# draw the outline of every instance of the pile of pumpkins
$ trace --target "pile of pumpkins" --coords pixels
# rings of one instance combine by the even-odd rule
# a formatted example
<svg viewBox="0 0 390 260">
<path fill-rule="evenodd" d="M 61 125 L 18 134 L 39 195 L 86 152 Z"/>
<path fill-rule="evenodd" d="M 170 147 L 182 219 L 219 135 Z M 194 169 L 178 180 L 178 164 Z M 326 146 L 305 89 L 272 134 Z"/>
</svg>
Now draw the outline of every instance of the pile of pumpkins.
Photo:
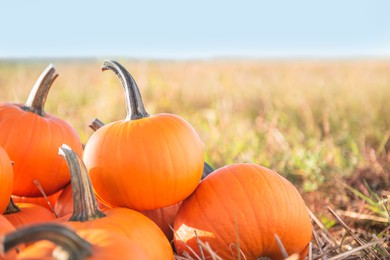
<svg viewBox="0 0 390 260">
<path fill-rule="evenodd" d="M 151 115 L 145 110 L 138 86 L 128 71 L 119 62 L 109 60 L 104 62 L 102 70 L 111 70 L 118 76 L 124 89 L 128 116 L 123 120 L 105 124 L 98 124 L 84 148 L 76 131 L 65 120 L 44 112 L 44 105 L 50 88 L 58 74 L 52 64 L 45 69 L 36 82 L 25 104 L 0 102 L 0 214 L 0 259 L 109 259 L 113 258 L 120 259 L 256 259 L 263 257 L 282 259 L 295 255 L 297 259 L 304 259 L 308 251 L 312 233 L 312 226 L 305 203 L 296 188 L 286 179 L 274 171 L 253 163 L 237 163 L 214 170 L 204 161 L 204 145 L 194 128 L 186 121 L 177 115 L 164 113 Z"/>
</svg>

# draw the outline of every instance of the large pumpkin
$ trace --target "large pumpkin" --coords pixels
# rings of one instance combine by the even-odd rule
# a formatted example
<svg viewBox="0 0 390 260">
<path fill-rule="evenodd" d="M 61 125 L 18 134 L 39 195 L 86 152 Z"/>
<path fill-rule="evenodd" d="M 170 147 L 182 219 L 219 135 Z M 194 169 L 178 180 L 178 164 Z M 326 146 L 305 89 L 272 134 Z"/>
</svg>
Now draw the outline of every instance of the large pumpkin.
<svg viewBox="0 0 390 260">
<path fill-rule="evenodd" d="M 47 195 L 50 195 L 58 191 L 69 182 L 69 176 L 66 164 L 57 154 L 58 147 L 66 143 L 78 153 L 82 154 L 82 145 L 79 137 L 75 130 L 65 121 L 52 115 L 45 113 L 44 108 L 45 101 L 50 88 L 57 75 L 55 68 L 51 63 L 41 75 L 35 84 L 25 104 L 11 103 L 0 103 L 0 145 L 2 145 L 14 163 L 14 182 L 13 195 L 35 197 L 43 196 L 34 183 L 34 179 L 38 181 Z"/>
<path fill-rule="evenodd" d="M 125 89 L 128 115 L 126 119 L 104 125 L 91 136 L 86 145 L 83 158 L 88 169 L 97 197 L 104 203 L 111 207 L 118 206 L 123 206 L 138 210 L 146 210 L 164 207 L 179 202 L 191 194 L 200 182 L 204 165 L 204 159 L 203 144 L 193 127 L 181 117 L 171 114 L 164 114 L 149 115 L 145 110 L 137 85 L 132 77 L 119 63 L 112 61 L 106 61 L 103 66 L 103 70 L 113 70 L 119 77 Z"/>
<path fill-rule="evenodd" d="M 174 223 L 175 238 L 174 243 L 180 255 L 185 251 L 191 254 L 190 248 L 200 255 L 198 241 L 209 244 L 212 250 L 223 259 L 238 259 L 238 251 L 243 259 L 257 259 L 261 257 L 269 257 L 273 259 L 283 259 L 282 250 L 276 239 L 279 238 L 288 255 L 299 253 L 301 260 L 305 257 L 311 237 L 312 227 L 306 206 L 302 198 L 294 186 L 287 180 L 272 170 L 253 164 L 235 164 L 218 169 L 204 179 L 193 194 L 182 203 Z M 206 255 L 207 250 L 203 250 Z"/>
<path fill-rule="evenodd" d="M 13 172 L 12 163 L 6 151 L 0 146 L 0 200 L 0 214 L 2 214 L 7 207 L 12 191 L 14 182 L 13 179 L 14 177 Z"/>
</svg>

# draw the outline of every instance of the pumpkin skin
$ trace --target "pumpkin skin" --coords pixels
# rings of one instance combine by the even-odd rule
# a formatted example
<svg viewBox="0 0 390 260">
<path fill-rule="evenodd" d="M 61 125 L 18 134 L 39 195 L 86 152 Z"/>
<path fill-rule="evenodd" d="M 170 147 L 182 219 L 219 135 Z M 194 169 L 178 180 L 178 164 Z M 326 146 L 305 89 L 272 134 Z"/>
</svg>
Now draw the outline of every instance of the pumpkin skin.
<svg viewBox="0 0 390 260">
<path fill-rule="evenodd" d="M 28 227 L 16 231 L 7 235 L 4 239 L 7 245 L 6 250 L 9 250 L 21 243 L 29 243 L 32 244 L 23 249 L 16 257 L 7 259 L 64 259 L 58 257 L 62 252 L 57 250 L 59 245 L 68 253 L 69 259 L 145 259 L 149 259 L 143 250 L 132 241 L 113 232 L 109 232 L 106 230 L 98 229 L 86 230 L 78 232 L 69 229 L 64 226 L 56 224 L 42 224 Z"/>
<path fill-rule="evenodd" d="M 174 223 L 175 238 L 174 243 L 179 255 L 188 250 L 187 245 L 199 254 L 195 230 L 201 242 L 209 243 L 214 252 L 224 259 L 237 259 L 237 238 L 239 238 L 239 247 L 246 259 L 256 259 L 260 257 L 269 257 L 273 259 L 284 259 L 275 238 L 275 234 L 279 237 L 289 256 L 295 253 L 300 253 L 300 259 L 304 259 L 308 249 L 308 245 L 311 240 L 312 227 L 308 211 L 302 198 L 294 186 L 286 179 L 270 169 L 253 164 L 233 164 L 216 170 L 204 179 L 193 194 L 182 203 Z"/>
<path fill-rule="evenodd" d="M 128 115 L 126 119 L 104 125 L 91 135 L 85 147 L 83 158 L 89 173 L 96 195 L 100 201 L 110 207 L 127 207 L 138 210 L 149 210 L 163 207 L 177 203 L 191 194 L 200 182 L 204 165 L 204 157 L 203 144 L 193 127 L 183 119 L 176 115 L 163 113 L 150 116 L 144 109 L 137 85 L 132 77 L 120 64 L 107 60 L 103 66 L 103 70 L 111 69 L 119 76 L 125 88 Z"/>
<path fill-rule="evenodd" d="M 12 163 L 6 151 L 0 145 L 0 200 L 0 214 L 4 212 L 4 211 L 7 207 L 13 188 L 14 180 L 13 181 L 14 176 L 13 172 Z"/>
<path fill-rule="evenodd" d="M 29 203 L 16 203 L 18 211 L 17 212 L 7 213 L 4 214 L 4 217 L 17 228 L 33 224 L 43 223 L 48 221 L 55 220 L 55 215 L 48 209 L 46 207 L 35 204 Z"/>
<path fill-rule="evenodd" d="M 53 194 L 46 197 L 46 198 L 42 196 L 40 197 L 23 197 L 25 196 L 19 197 L 21 196 L 12 195 L 12 198 L 15 203 L 30 203 L 35 204 L 46 207 L 47 209 L 52 210 L 55 208 L 56 203 L 63 191 L 63 189 Z M 50 202 L 50 206 L 49 204 Z"/>
<path fill-rule="evenodd" d="M 15 231 L 15 227 L 2 215 L 0 213 L 0 238 L 7 233 Z M 9 259 L 16 259 L 16 252 L 14 249 L 3 256 L 0 251 L 0 260 Z"/>
<path fill-rule="evenodd" d="M 159 226 L 159 227 L 164 233 L 168 240 L 171 241 L 173 240 L 173 231 L 172 229 L 174 220 L 176 217 L 176 215 L 180 206 L 181 202 L 177 203 L 169 206 L 157 209 L 141 211 L 138 211 L 150 219 Z"/>
<path fill-rule="evenodd" d="M 51 195 L 63 188 L 69 181 L 69 176 L 66 164 L 57 154 L 58 147 L 66 143 L 81 155 L 82 151 L 82 145 L 79 137 L 75 130 L 66 122 L 59 118 L 44 112 L 44 104 L 51 85 L 57 76 L 54 66 L 51 63 L 41 75 L 34 86 L 25 104 L 11 103 L 0 103 L 0 143 L 4 148 L 15 163 L 14 168 L 14 181 L 13 194 L 18 196 L 35 197 L 41 196 L 41 193 L 35 185 L 33 181 L 38 180 L 47 195 Z"/>
</svg>

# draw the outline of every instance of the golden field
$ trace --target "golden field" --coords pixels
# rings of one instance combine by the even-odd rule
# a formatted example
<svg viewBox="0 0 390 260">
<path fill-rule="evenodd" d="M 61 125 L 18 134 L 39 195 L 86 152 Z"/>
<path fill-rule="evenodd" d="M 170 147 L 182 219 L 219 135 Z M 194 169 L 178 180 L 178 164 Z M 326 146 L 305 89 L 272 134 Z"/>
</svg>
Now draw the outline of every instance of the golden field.
<svg viewBox="0 0 390 260">
<path fill-rule="evenodd" d="M 271 168 L 287 178 L 299 189 L 311 211 L 317 234 L 327 238 L 323 244 L 318 241 L 314 252 L 321 256 L 321 246 L 329 245 L 328 255 L 336 257 L 342 250 L 340 243 L 346 246 L 357 246 L 354 237 L 345 238 L 345 232 L 349 229 L 368 241 L 376 237 L 388 240 L 383 246 L 389 245 L 390 149 L 390 60 L 216 60 L 169 61 L 117 59 L 133 76 L 138 83 L 148 114 L 173 113 L 186 119 L 197 131 L 205 146 L 205 161 L 215 168 L 239 162 L 252 162 Z M 53 85 L 46 102 L 46 112 L 63 118 L 75 128 L 85 144 L 93 131 L 87 126 L 96 117 L 106 123 L 123 119 L 126 115 L 124 92 L 118 79 L 113 72 L 102 72 L 100 68 L 104 60 L 0 60 L 0 102 L 25 102 L 29 92 L 37 78 L 50 62 L 54 64 L 59 75 Z M 328 208 L 332 208 L 346 220 L 348 227 L 342 224 Z M 389 256 L 380 247 L 375 251 L 378 256 Z"/>
</svg>

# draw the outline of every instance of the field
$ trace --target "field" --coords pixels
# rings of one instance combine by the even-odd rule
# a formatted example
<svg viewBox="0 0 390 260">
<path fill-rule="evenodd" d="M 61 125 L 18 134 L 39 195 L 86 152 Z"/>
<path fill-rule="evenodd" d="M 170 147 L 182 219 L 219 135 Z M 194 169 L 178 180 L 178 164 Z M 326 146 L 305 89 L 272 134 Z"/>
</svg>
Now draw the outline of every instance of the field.
<svg viewBox="0 0 390 260">
<path fill-rule="evenodd" d="M 390 60 L 326 60 L 322 61 L 250 60 L 155 61 L 118 59 L 134 77 L 140 88 L 146 108 L 150 114 L 165 112 L 177 114 L 187 120 L 198 132 L 205 145 L 205 160 L 215 168 L 238 162 L 253 162 L 273 169 L 293 182 L 300 191 L 313 215 L 313 222 L 316 229 L 312 252 L 319 257 L 322 253 L 335 258 L 350 247 L 356 247 L 366 244 L 368 249 L 358 251 L 352 258 L 362 255 L 368 259 L 382 259 L 390 256 L 384 248 L 389 245 L 390 223 Z M 126 118 L 126 112 L 123 91 L 117 77 L 111 72 L 101 72 L 100 67 L 104 60 L 60 60 L 30 61 L 0 61 L 0 102 L 25 102 L 30 89 L 41 72 L 51 61 L 56 66 L 59 76 L 52 88 L 46 103 L 46 112 L 59 116 L 74 126 L 85 144 L 93 131 L 87 126 L 96 117 L 106 123 Z"/>
</svg>

